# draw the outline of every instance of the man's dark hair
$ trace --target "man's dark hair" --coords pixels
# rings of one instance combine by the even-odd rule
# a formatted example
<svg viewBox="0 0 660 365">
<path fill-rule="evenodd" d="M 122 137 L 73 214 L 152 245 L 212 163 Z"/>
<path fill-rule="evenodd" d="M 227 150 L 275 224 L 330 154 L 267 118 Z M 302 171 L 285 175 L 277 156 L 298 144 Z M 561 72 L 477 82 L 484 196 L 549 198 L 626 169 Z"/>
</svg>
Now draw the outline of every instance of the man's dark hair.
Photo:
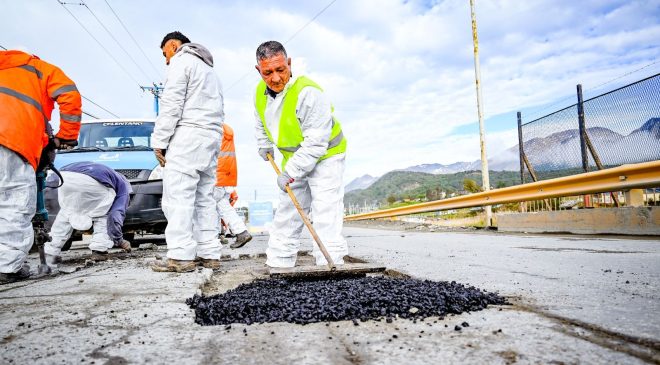
<svg viewBox="0 0 660 365">
<path fill-rule="evenodd" d="M 273 57 L 279 54 L 283 54 L 285 58 L 287 58 L 287 54 L 285 49 L 283 45 L 276 41 L 268 41 L 261 44 L 257 49 L 256 54 L 256 58 L 257 62 L 261 61 L 261 60 Z"/>
<path fill-rule="evenodd" d="M 177 31 L 173 31 L 175 32 L 168 33 L 163 39 L 161 43 L 160 48 L 162 49 L 167 42 L 172 39 L 181 41 L 183 45 L 184 44 L 192 42 L 184 35 L 181 32 Z"/>
</svg>

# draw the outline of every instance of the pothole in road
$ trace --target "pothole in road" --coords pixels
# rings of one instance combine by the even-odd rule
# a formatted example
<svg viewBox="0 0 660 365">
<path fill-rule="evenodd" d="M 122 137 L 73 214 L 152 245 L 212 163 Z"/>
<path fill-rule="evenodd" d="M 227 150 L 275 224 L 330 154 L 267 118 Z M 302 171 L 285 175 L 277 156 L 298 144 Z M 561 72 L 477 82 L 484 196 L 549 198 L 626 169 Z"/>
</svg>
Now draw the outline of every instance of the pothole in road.
<svg viewBox="0 0 660 365">
<path fill-rule="evenodd" d="M 250 263 L 246 260 L 234 267 L 228 266 L 224 272 L 216 273 L 204 289 L 205 293 L 216 292 L 221 294 L 209 295 L 196 295 L 186 301 L 195 312 L 197 324 L 204 325 L 228 325 L 236 323 L 248 324 L 274 322 L 285 322 L 303 324 L 349 320 L 358 325 L 358 321 L 381 320 L 391 321 L 395 318 L 419 319 L 478 311 L 492 305 L 508 304 L 505 298 L 473 287 L 454 282 L 421 280 L 399 275 L 395 277 L 388 275 L 341 279 L 297 280 L 283 279 L 268 279 L 262 263 L 254 262 Z"/>
</svg>

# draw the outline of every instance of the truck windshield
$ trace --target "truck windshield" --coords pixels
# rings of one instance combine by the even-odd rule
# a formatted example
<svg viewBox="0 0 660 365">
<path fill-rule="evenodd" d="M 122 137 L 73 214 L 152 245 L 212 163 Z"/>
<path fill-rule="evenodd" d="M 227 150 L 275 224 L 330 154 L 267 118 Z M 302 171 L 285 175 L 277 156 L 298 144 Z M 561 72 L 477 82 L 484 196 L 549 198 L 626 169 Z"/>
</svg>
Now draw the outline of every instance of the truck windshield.
<svg viewBox="0 0 660 365">
<path fill-rule="evenodd" d="M 107 122 L 82 124 L 78 141 L 79 143 L 78 148 L 97 148 L 104 151 L 113 150 L 139 149 L 142 150 L 150 148 L 151 136 L 154 126 L 154 122 L 143 122 L 120 121 L 116 122 Z"/>
</svg>

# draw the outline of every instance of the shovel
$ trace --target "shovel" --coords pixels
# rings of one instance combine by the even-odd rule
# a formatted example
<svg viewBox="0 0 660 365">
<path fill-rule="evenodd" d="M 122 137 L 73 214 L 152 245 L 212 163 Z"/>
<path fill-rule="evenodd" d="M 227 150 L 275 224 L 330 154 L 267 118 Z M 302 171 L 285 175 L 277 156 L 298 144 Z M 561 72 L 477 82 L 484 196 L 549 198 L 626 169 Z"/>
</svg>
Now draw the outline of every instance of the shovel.
<svg viewBox="0 0 660 365">
<path fill-rule="evenodd" d="M 386 267 L 369 264 L 356 264 L 336 265 L 327 251 L 319 236 L 317 234 L 305 212 L 300 205 L 289 185 L 287 184 L 285 189 L 297 210 L 305 225 L 308 229 L 317 245 L 327 261 L 327 269 L 314 267 L 286 268 L 270 268 L 270 277 L 307 277 L 340 276 L 363 275 L 367 273 L 384 271 Z M 267 152 L 267 157 L 278 177 L 281 173 L 271 154 Z"/>
</svg>

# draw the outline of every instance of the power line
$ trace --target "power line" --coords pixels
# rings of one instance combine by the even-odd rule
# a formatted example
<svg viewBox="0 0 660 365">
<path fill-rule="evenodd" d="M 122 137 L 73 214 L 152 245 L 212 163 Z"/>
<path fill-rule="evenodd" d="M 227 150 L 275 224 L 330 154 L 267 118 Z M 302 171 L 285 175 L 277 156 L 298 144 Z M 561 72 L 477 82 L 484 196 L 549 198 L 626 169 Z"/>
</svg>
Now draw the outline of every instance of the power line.
<svg viewBox="0 0 660 365">
<path fill-rule="evenodd" d="M 583 90 L 583 93 L 592 92 L 598 89 L 603 86 L 642 70 L 658 63 L 660 63 L 660 59 L 636 69 L 609 80 L 594 87 Z M 570 99 L 574 99 L 576 95 L 570 95 L 559 100 L 541 109 L 537 110 L 529 116 L 526 117 L 533 120 L 537 119 L 536 116 L 542 115 L 542 112 L 556 106 L 561 103 Z"/>
<path fill-rule="evenodd" d="M 82 111 L 82 113 L 96 119 L 100 119 L 100 118 L 89 113 L 84 111 Z"/>
<path fill-rule="evenodd" d="M 660 59 L 653 62 L 642 67 L 624 74 L 620 76 L 603 83 L 596 86 L 592 88 L 590 88 L 590 92 L 612 82 L 640 71 L 651 66 L 656 64 L 660 62 Z"/>
<path fill-rule="evenodd" d="M 161 77 L 161 72 L 153 63 L 147 56 L 143 49 L 139 44 L 125 25 L 118 15 L 110 5 L 107 0 L 104 0 L 107 5 L 115 16 L 124 29 L 128 34 L 148 62 L 159 77 Z"/>
<path fill-rule="evenodd" d="M 111 112 L 105 108 L 104 108 L 95 102 L 90 99 L 86 97 L 81 94 L 81 97 L 86 100 L 95 105 L 101 109 L 114 116 L 117 118 L 121 118 L 119 116 Z M 96 118 L 94 119 L 99 119 L 98 117 L 87 112 L 83 110 L 82 113 L 91 117 Z M 1 45 L 0 44 L 0 48 L 6 50 L 8 49 Z"/>
<path fill-rule="evenodd" d="M 81 95 L 83 99 L 84 99 L 95 105 L 101 109 L 112 115 L 117 118 L 121 118 L 119 116 L 105 108 L 101 106 L 95 102 L 90 99 L 86 97 Z"/>
<path fill-rule="evenodd" d="M 103 45 L 83 24 L 65 5 L 66 3 L 59 1 L 61 0 L 56 0 L 76 21 L 96 42 L 110 57 L 136 84 L 139 88 L 140 85 L 138 81 L 126 70 L 112 54 L 112 53 L 107 50 Z"/>
<path fill-rule="evenodd" d="M 324 12 L 332 5 L 336 2 L 336 0 L 332 0 L 331 2 L 322 9 L 312 18 L 304 25 L 291 36 L 288 40 L 283 43 L 286 44 L 292 40 L 294 38 Z"/>
<path fill-rule="evenodd" d="M 300 28 L 290 37 L 283 43 L 286 44 L 292 40 L 324 12 L 332 5 L 338 0 L 333 0 L 329 3 L 312 17 L 307 23 Z M 226 91 L 228 91 L 241 82 L 250 72 L 247 72 L 244 74 L 227 88 Z"/>
<path fill-rule="evenodd" d="M 101 26 L 110 36 L 115 42 L 119 47 L 128 57 L 140 71 L 144 75 L 147 80 L 150 78 L 138 63 L 134 59 L 130 54 L 121 44 L 115 37 L 113 34 L 97 16 L 85 2 L 82 2 L 83 5 L 91 14 Z"/>
</svg>

